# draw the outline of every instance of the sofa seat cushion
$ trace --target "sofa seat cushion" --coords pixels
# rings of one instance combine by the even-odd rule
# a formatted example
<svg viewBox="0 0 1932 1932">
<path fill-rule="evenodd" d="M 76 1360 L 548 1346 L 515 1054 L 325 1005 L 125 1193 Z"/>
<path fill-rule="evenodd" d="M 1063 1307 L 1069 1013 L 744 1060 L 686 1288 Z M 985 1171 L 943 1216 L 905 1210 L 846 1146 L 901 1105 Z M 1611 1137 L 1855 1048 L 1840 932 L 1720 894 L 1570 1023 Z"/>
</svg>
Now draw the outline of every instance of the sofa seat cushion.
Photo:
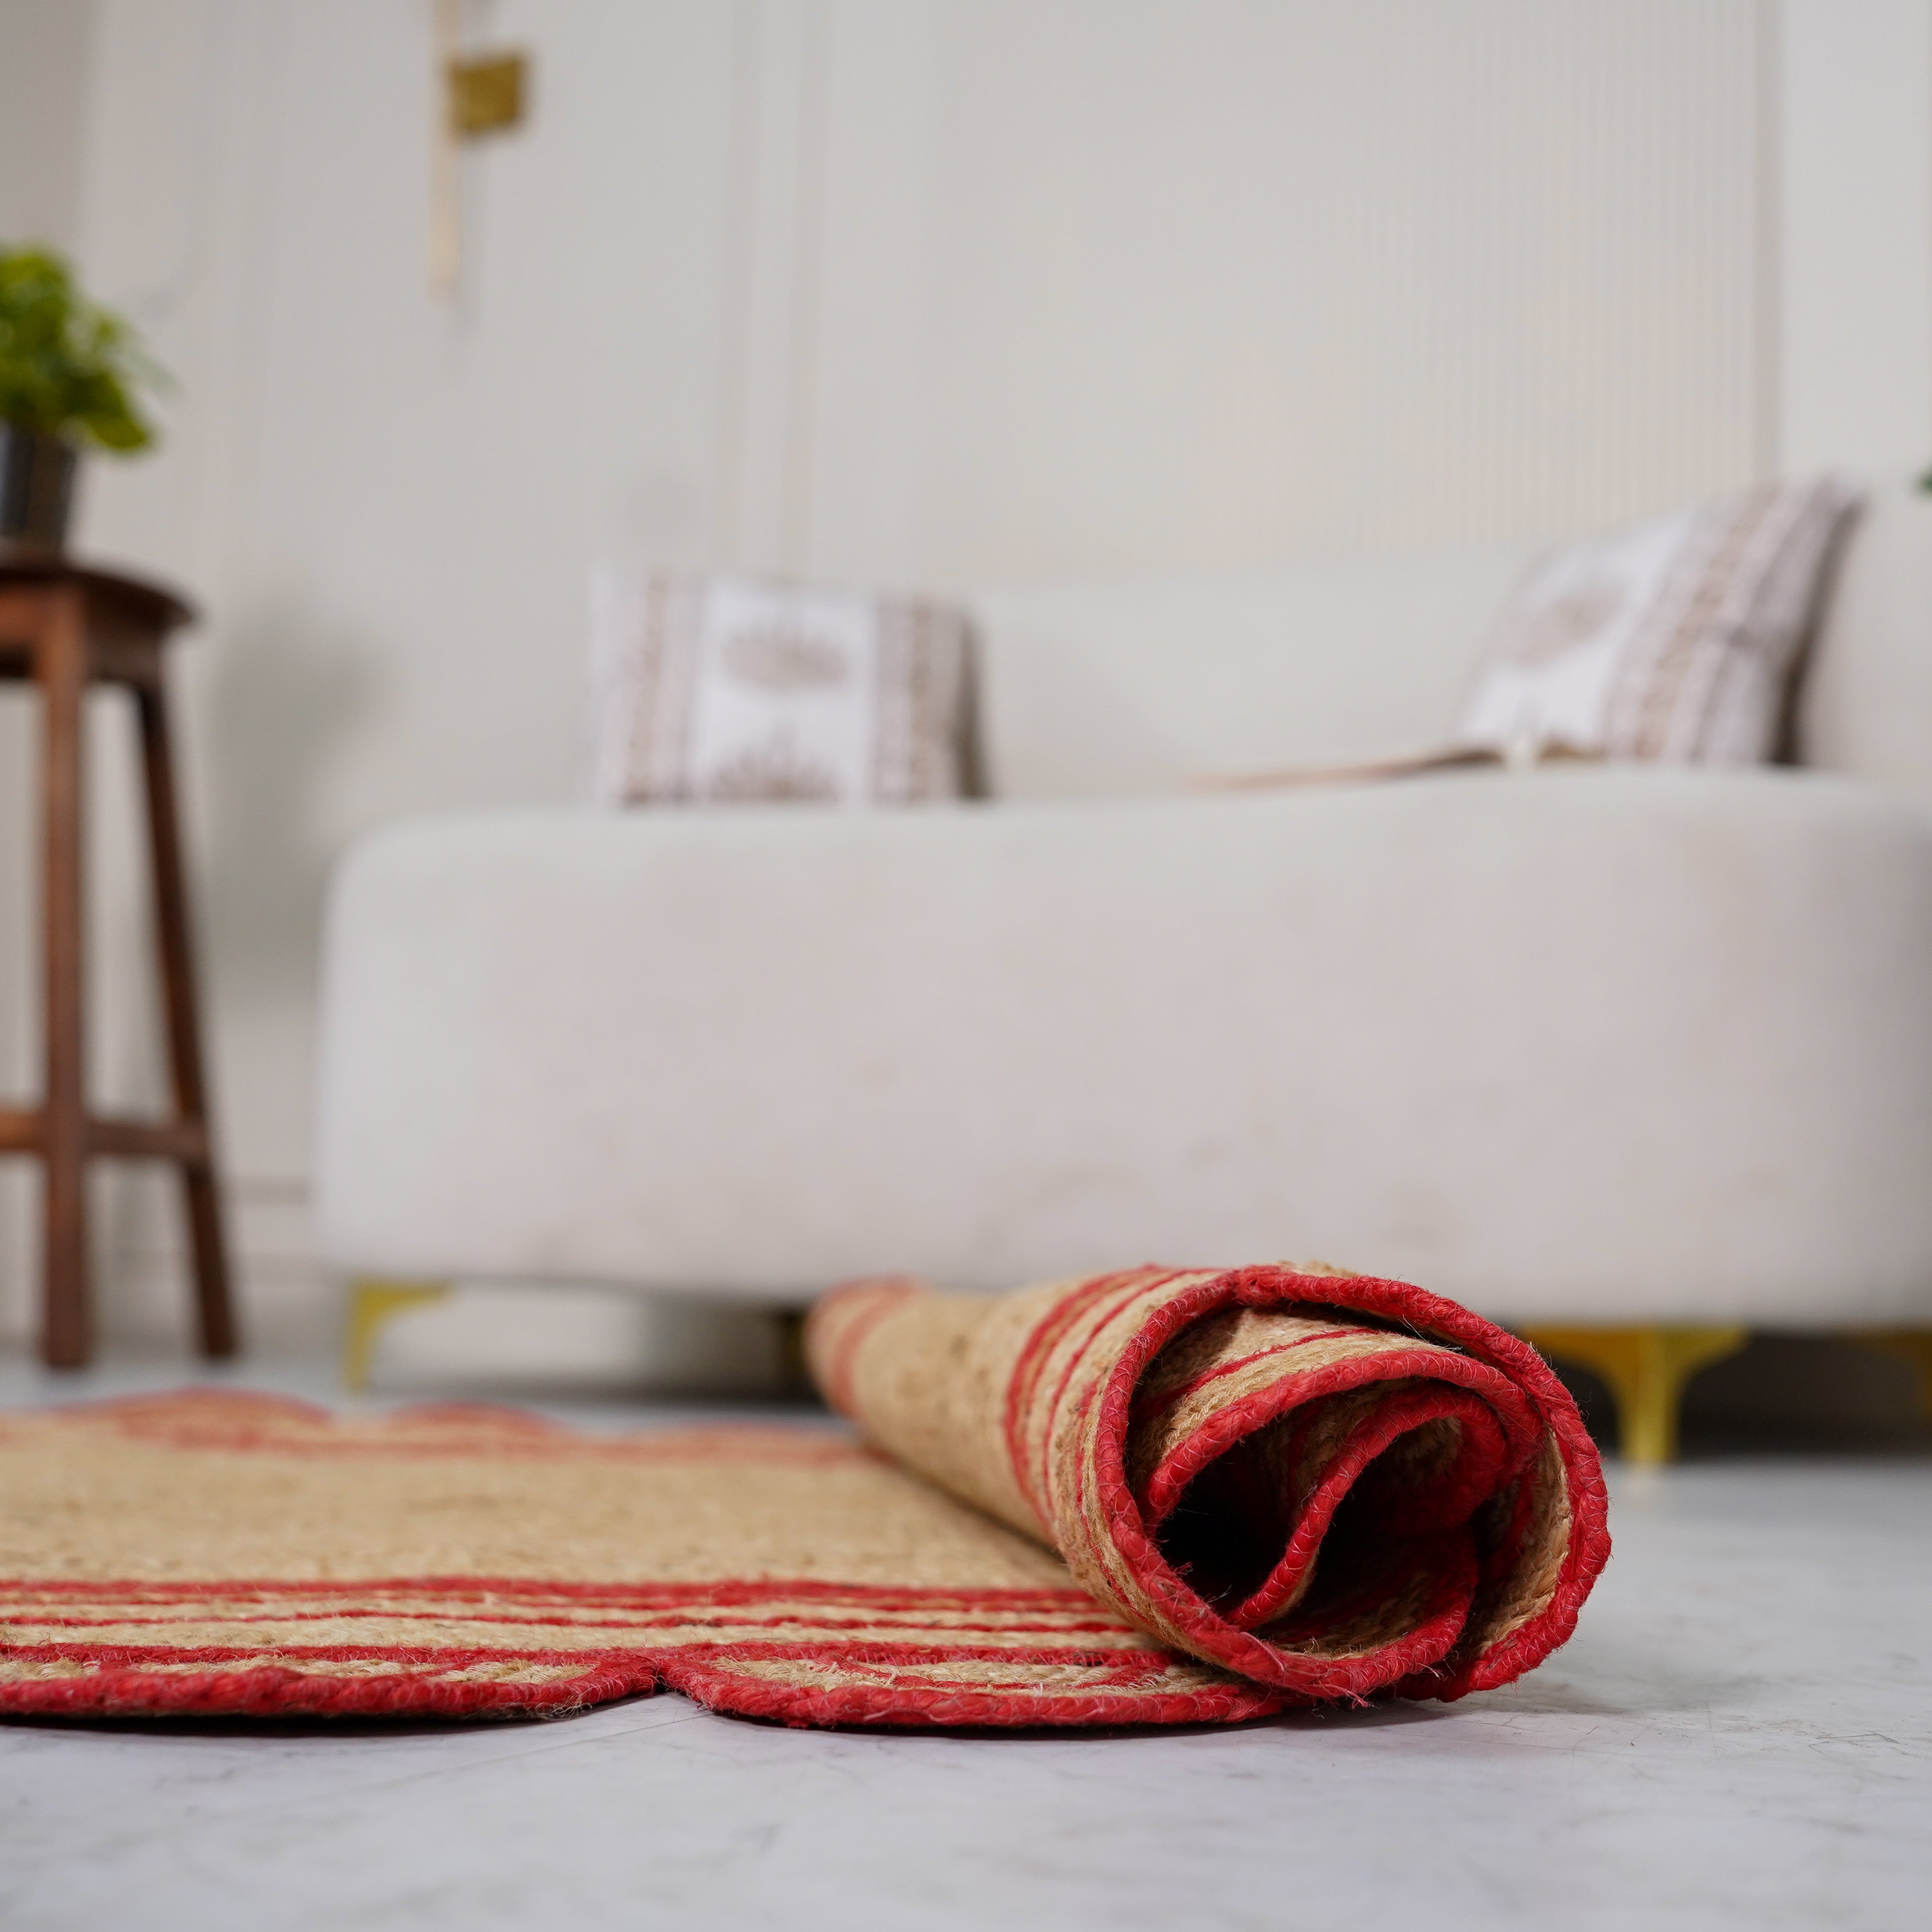
<svg viewBox="0 0 1932 1932">
<path fill-rule="evenodd" d="M 1588 768 L 1296 793 L 844 816 L 764 809 L 618 816 L 535 812 L 418 822 L 370 838 L 340 871 L 329 925 L 319 1168 L 323 1244 L 346 1271 L 613 1282 L 784 1300 L 854 1274 L 901 1270 L 969 1288 L 1154 1262 L 1209 1266 L 1309 1255 L 1422 1282 L 1498 1319 L 1907 1320 L 1932 1306 L 1932 819 L 1865 788 L 1810 774 Z"/>
</svg>

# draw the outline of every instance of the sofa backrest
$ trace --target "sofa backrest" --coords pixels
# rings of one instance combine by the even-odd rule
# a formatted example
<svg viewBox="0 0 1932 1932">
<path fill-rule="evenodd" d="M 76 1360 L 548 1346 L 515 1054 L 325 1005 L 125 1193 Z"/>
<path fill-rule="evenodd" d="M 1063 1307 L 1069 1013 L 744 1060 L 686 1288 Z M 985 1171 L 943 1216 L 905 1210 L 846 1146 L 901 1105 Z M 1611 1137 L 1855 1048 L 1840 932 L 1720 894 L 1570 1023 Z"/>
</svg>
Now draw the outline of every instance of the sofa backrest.
<svg viewBox="0 0 1932 1932">
<path fill-rule="evenodd" d="M 1798 717 L 1798 749 L 1804 763 L 1870 779 L 1932 803 L 1932 496 L 1903 486 L 1874 490 L 1846 542 L 1826 604 L 1803 688 Z"/>
<path fill-rule="evenodd" d="M 1352 763 L 1431 752 L 1446 742 L 1492 620 L 1528 556 L 1515 550 L 1199 578 L 1046 586 L 986 593 L 974 602 L 980 653 L 982 745 L 989 788 L 998 797 L 1052 797 L 1172 791 L 1202 776 Z"/>
<path fill-rule="evenodd" d="M 1244 574 L 988 592 L 973 601 L 981 646 L 982 749 L 989 788 L 998 797 L 1052 797 L 1174 791 L 1203 776 L 1347 764 L 1424 754 L 1444 746 L 1474 676 L 1492 623 L 1534 550 L 1520 549 Z M 1844 548 L 1801 698 L 1798 740 L 1805 760 L 1932 798 L 1932 499 L 1895 486 L 1874 490 Z"/>
</svg>

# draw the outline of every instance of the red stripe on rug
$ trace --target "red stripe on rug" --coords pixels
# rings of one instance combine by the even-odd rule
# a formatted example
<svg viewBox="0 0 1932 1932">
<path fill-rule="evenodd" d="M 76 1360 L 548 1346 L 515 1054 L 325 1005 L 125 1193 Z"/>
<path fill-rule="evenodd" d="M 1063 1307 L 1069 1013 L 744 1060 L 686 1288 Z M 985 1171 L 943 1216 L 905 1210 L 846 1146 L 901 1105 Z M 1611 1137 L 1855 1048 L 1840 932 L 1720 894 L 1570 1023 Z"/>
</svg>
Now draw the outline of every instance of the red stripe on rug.
<svg viewBox="0 0 1932 1932">
<path fill-rule="evenodd" d="M 164 1628 L 188 1624 L 242 1627 L 355 1621 L 444 1622 L 523 1628 L 626 1630 L 716 1627 L 746 1630 L 797 1627 L 826 1630 L 904 1628 L 986 1634 L 1078 1634 L 1120 1631 L 1118 1618 L 1055 1623 L 1019 1622 L 1008 1624 L 922 1621 L 908 1612 L 886 1612 L 848 1618 L 796 1615 L 742 1618 L 706 1615 L 697 1611 L 646 1617 L 566 1621 L 558 1617 L 518 1616 L 446 1606 L 430 1608 L 376 1607 L 246 1614 L 208 1613 L 142 1616 L 108 1610 L 93 1618 L 14 1611 L 16 1620 L 38 1629 Z M 14 1648 L 0 1636 L 0 1658 Z"/>
<path fill-rule="evenodd" d="M 1093 1302 L 1144 1270 L 1130 1270 L 1094 1276 L 1051 1306 L 1023 1342 L 1009 1380 L 1002 1425 L 1010 1465 L 1023 1496 L 1044 1522 L 1040 1499 L 1030 1484 L 1024 1440 L 1024 1423 L 1046 1364 L 1064 1334 Z"/>
<path fill-rule="evenodd" d="M 1162 1415 L 1181 1401 L 1216 1382 L 1262 1360 L 1292 1352 L 1316 1342 L 1359 1334 L 1366 1336 L 1384 1332 L 1364 1329 L 1341 1328 L 1324 1330 L 1224 1363 L 1152 1400 L 1137 1396 L 1130 1410 L 1130 1426 L 1138 1428 Z"/>
<path fill-rule="evenodd" d="M 384 1592 L 400 1594 L 518 1598 L 538 1602 L 559 1599 L 617 1604 L 734 1604 L 790 1598 L 912 1609 L 945 1606 L 1051 1609 L 1059 1605 L 1090 1610 L 1094 1599 L 1078 1586 L 963 1589 L 875 1586 L 807 1579 L 730 1580 L 709 1583 L 577 1583 L 531 1579 L 428 1576 L 350 1580 L 239 1580 L 161 1582 L 153 1580 L 0 1579 L 0 1598 L 10 1590 L 66 1595 L 121 1592 L 155 1601 L 206 1596 L 362 1594 Z"/>
<path fill-rule="evenodd" d="M 724 1655 L 748 1662 L 807 1662 L 833 1669 L 871 1664 L 883 1667 L 951 1662 L 992 1662 L 1052 1667 L 1131 1666 L 1160 1668 L 1173 1660 L 1171 1652 L 1142 1646 L 1090 1646 L 1083 1649 L 969 1644 L 754 1640 L 742 1643 L 701 1640 L 643 1653 L 615 1646 L 603 1651 L 471 1646 L 280 1644 L 270 1649 L 274 1656 L 326 1664 L 392 1664 L 446 1674 L 488 1665 L 581 1667 L 585 1663 L 638 1656 Z M 111 1664 L 244 1664 L 262 1658 L 265 1647 L 245 1646 L 40 1642 L 0 1648 L 0 1660 Z"/>
<path fill-rule="evenodd" d="M 830 1406 L 839 1414 L 850 1417 L 853 1413 L 852 1378 L 860 1347 L 876 1326 L 907 1296 L 919 1292 L 920 1285 L 910 1278 L 889 1276 L 844 1284 L 832 1290 L 817 1305 L 822 1310 L 834 1294 L 865 1291 L 875 1298 L 872 1304 L 851 1316 L 836 1336 L 830 1360 L 827 1364 L 824 1392 Z"/>
<path fill-rule="evenodd" d="M 1046 1408 L 1040 1442 L 1037 1492 L 1035 1503 L 1044 1525 L 1051 1520 L 1043 1504 L 1050 1492 L 1052 1448 L 1060 1410 L 1072 1380 L 1087 1352 L 1109 1324 L 1135 1301 L 1180 1277 L 1186 1270 L 1156 1270 L 1106 1307 L 1089 1325 L 1087 1334 L 1073 1346 Z M 1090 1388 L 1087 1400 L 1090 1403 L 1094 1391 Z"/>
</svg>

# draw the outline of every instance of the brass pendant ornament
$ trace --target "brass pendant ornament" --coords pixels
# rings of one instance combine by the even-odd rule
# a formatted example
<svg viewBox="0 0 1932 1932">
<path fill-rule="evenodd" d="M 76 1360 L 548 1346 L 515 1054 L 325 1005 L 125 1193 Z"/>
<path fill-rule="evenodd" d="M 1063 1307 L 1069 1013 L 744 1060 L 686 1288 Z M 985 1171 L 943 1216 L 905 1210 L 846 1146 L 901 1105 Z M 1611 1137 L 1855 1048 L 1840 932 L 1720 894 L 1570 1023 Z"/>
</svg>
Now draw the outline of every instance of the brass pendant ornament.
<svg viewBox="0 0 1932 1932">
<path fill-rule="evenodd" d="M 514 50 L 467 56 L 461 50 L 464 0 L 436 0 L 434 16 L 437 100 L 429 237 L 429 277 L 432 293 L 445 300 L 454 299 L 460 286 L 462 262 L 461 150 L 465 142 L 515 130 L 526 118 L 530 95 L 528 56 Z"/>
</svg>

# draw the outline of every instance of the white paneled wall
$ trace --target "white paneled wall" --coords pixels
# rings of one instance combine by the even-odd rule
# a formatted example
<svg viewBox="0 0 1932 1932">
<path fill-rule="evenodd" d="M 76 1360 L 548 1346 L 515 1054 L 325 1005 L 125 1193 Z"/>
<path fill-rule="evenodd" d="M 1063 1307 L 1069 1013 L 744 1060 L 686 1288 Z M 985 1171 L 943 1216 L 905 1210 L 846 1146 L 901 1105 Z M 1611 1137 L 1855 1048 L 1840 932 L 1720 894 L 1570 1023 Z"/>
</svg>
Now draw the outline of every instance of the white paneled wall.
<svg viewBox="0 0 1932 1932">
<path fill-rule="evenodd" d="M 1780 458 L 1788 469 L 1848 462 L 1870 472 L 1919 472 L 1932 458 L 1932 0 L 1784 0 L 1780 17 L 1779 85 L 1769 116 L 1778 128 L 1777 192 L 1780 215 L 1774 255 Z"/>
<path fill-rule="evenodd" d="M 916 8 L 866 0 L 833 8 L 808 562 L 949 579 L 1240 564 L 1281 556 L 1490 541 L 1586 524 L 1753 475 L 1767 460 L 1760 110 L 1763 20 L 1751 0 L 1354 0 L 1347 6 L 1236 0 L 986 0 Z"/>
<path fill-rule="evenodd" d="M 257 1312 L 314 1304 L 303 1214 L 316 920 L 328 863 L 361 829 L 404 812 L 562 798 L 569 789 L 584 573 L 598 554 L 756 565 L 934 586 L 1508 541 L 1612 520 L 1774 469 L 1789 418 L 1806 461 L 1932 436 L 1932 236 L 1910 226 L 1932 197 L 1932 41 L 1925 0 L 472 0 L 472 33 L 529 46 L 537 64 L 532 124 L 465 161 L 466 280 L 452 306 L 429 295 L 430 0 L 97 0 L 85 86 L 41 101 L 52 125 L 86 108 L 77 232 L 89 279 L 136 314 L 179 382 L 164 454 L 90 479 L 89 544 L 188 583 L 210 620 L 181 656 L 227 1138 Z M 102 1084 L 136 1099 L 153 1086 L 135 874 L 118 832 L 102 847 Z M 104 1190 L 113 1320 L 174 1326 L 170 1222 L 152 1177 Z M 1868 315 L 1903 256 L 1901 308 L 1848 337 L 1810 266 L 1851 275 Z M 1884 202 L 1879 238 L 1840 239 L 1846 185 Z M 26 1325 L 29 1287 L 16 1242 L 4 1249 L 4 1318 Z M 110 814 L 131 812 L 124 771 L 103 757 Z"/>
</svg>

